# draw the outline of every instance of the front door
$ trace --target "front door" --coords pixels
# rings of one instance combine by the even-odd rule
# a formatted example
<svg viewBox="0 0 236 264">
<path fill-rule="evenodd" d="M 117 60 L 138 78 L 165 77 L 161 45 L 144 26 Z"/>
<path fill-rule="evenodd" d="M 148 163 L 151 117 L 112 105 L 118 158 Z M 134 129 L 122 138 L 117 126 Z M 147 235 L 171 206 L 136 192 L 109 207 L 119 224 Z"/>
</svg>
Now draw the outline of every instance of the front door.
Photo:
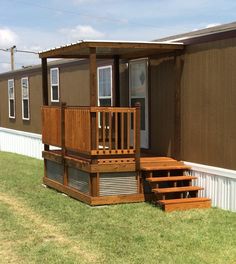
<svg viewBox="0 0 236 264">
<path fill-rule="evenodd" d="M 136 60 L 130 61 L 129 66 L 129 91 L 130 95 L 129 98 L 130 106 L 133 107 L 135 106 L 135 103 L 139 102 L 141 106 L 141 143 L 140 141 L 141 148 L 148 148 L 149 146 L 149 130 L 148 125 L 149 127 L 148 118 L 148 60 L 146 59 L 138 59 L 140 60 Z M 131 130 L 131 136 L 133 137 L 132 132 Z"/>
</svg>

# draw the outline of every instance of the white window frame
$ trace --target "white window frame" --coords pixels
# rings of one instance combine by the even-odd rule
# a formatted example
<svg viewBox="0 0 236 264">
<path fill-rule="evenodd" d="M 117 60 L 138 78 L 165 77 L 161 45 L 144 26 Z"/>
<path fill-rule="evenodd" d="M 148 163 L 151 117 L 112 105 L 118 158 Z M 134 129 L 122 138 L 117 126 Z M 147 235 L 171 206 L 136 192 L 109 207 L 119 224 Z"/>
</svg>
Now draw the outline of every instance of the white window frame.
<svg viewBox="0 0 236 264">
<path fill-rule="evenodd" d="M 14 79 L 9 79 L 8 82 L 8 112 L 9 114 L 8 113 L 9 118 L 14 119 L 15 119 L 15 111 L 16 113 L 15 104 L 15 88 Z M 10 108 L 10 101 L 13 100 L 14 104 L 13 102 L 14 108 L 14 116 L 9 115 L 12 114 L 11 113 Z M 9 89 L 10 91 L 9 86 L 10 88 L 9 84 L 11 81 L 13 84 L 13 95 L 12 99 L 10 96 Z"/>
<path fill-rule="evenodd" d="M 60 80 L 59 73 L 59 69 L 58 67 L 56 68 L 51 68 L 50 71 L 50 78 L 51 94 L 51 102 L 59 102 L 60 100 L 60 93 L 59 82 L 60 84 L 59 78 Z M 58 99 L 56 100 L 53 99 L 53 86 L 57 86 L 58 88 Z M 52 83 L 52 73 L 53 71 L 57 71 L 57 76 L 58 76 L 57 80 L 58 82 L 56 83 Z"/>
<path fill-rule="evenodd" d="M 98 92 L 98 106 L 100 106 L 100 99 L 111 99 L 111 106 L 113 106 L 113 80 L 112 75 L 113 77 L 112 69 L 112 65 L 109 65 L 105 66 L 97 67 L 97 86 L 98 90 L 97 88 Z M 100 96 L 99 93 L 100 95 L 99 90 L 100 90 L 99 83 L 99 70 L 105 69 L 109 68 L 110 68 L 111 80 L 111 95 L 109 96 Z"/>
<path fill-rule="evenodd" d="M 29 79 L 28 77 L 24 77 L 22 78 L 21 79 L 21 88 L 22 104 L 22 119 L 25 120 L 30 120 L 30 98 L 29 83 Z M 27 81 L 28 97 L 26 98 L 23 97 L 23 81 L 25 80 Z M 24 100 L 27 100 L 28 104 L 28 118 L 25 118 L 24 115 Z"/>
</svg>

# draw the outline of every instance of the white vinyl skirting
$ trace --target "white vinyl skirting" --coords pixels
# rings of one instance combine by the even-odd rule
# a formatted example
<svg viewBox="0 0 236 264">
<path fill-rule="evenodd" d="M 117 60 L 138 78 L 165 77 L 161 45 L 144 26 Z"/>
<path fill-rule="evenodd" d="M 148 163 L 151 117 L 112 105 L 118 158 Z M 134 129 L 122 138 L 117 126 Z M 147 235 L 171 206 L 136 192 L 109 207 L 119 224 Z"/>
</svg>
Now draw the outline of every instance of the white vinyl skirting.
<svg viewBox="0 0 236 264">
<path fill-rule="evenodd" d="M 24 155 L 39 159 L 42 159 L 42 149 L 43 151 L 42 136 L 39 134 L 29 133 L 27 132 L 9 129 L 0 127 L 0 151 L 3 151 L 15 153 Z"/>
<path fill-rule="evenodd" d="M 198 164 L 189 162 L 185 162 L 185 164 L 192 167 L 191 175 L 199 177 L 195 182 L 194 180 L 194 185 L 200 186 L 204 188 L 204 190 L 200 191 L 200 197 L 207 197 L 212 199 L 212 206 L 231 211 L 236 212 L 236 171 L 215 167 Z"/>
</svg>

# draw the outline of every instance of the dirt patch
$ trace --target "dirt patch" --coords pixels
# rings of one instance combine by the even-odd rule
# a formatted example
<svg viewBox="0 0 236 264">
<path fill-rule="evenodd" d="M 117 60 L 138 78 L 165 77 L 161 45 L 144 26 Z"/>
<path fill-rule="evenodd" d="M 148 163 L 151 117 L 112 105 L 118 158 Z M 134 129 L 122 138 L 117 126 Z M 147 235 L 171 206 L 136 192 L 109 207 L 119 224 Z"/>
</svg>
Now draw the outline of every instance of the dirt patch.
<svg viewBox="0 0 236 264">
<path fill-rule="evenodd" d="M 4 261 L 1 263 L 17 264 L 15 263 L 20 264 L 25 262 L 21 259 L 21 257 L 16 254 L 13 249 L 14 247 L 14 242 L 9 241 L 3 238 L 1 234 L 0 237 L 0 242 L 1 240 L 0 247 L 0 255 L 1 259 L 0 261 Z"/>
</svg>

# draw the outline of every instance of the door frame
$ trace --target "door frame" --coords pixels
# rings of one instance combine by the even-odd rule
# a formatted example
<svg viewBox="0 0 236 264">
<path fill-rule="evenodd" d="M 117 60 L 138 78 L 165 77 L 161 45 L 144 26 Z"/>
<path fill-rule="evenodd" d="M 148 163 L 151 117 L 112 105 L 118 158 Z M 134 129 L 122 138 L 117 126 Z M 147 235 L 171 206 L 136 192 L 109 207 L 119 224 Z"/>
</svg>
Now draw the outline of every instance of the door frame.
<svg viewBox="0 0 236 264">
<path fill-rule="evenodd" d="M 128 68 L 129 74 L 128 72 L 129 80 L 129 106 L 131 106 L 131 98 L 132 100 L 131 93 L 131 64 L 137 62 L 144 61 L 146 64 L 146 82 L 145 101 L 145 130 L 140 130 L 140 144 L 141 148 L 145 149 L 149 149 L 150 145 L 150 133 L 149 128 L 150 130 L 149 103 L 149 59 L 145 57 L 146 58 L 142 58 L 131 60 L 128 63 Z M 131 136 L 133 136 L 133 133 L 131 133 Z"/>
</svg>

